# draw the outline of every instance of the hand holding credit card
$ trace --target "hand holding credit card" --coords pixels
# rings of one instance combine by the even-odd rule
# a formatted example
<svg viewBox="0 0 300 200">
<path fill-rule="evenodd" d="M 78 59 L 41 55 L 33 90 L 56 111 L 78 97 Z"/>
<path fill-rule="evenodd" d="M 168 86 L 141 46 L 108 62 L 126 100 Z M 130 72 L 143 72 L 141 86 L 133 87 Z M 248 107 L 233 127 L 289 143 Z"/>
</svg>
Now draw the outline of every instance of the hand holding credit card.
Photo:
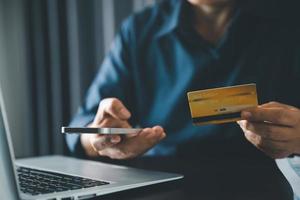
<svg viewBox="0 0 300 200">
<path fill-rule="evenodd" d="M 241 85 L 226 87 L 209 89 L 189 92 L 187 93 L 193 124 L 198 125 L 217 124 L 237 121 L 241 119 L 240 115 L 241 111 L 247 108 L 256 107 L 258 104 L 256 86 L 256 84 L 244 84 L 246 85 Z"/>
</svg>

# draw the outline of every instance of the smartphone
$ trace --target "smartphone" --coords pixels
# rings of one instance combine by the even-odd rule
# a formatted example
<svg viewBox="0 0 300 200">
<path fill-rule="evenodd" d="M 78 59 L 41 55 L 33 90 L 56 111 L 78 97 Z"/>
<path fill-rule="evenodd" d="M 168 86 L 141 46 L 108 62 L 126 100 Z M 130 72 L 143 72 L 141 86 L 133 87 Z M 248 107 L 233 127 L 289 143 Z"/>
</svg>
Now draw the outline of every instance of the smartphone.
<svg viewBox="0 0 300 200">
<path fill-rule="evenodd" d="M 61 132 L 65 134 L 135 134 L 140 132 L 143 130 L 140 128 L 97 128 L 79 127 L 62 127 Z"/>
</svg>

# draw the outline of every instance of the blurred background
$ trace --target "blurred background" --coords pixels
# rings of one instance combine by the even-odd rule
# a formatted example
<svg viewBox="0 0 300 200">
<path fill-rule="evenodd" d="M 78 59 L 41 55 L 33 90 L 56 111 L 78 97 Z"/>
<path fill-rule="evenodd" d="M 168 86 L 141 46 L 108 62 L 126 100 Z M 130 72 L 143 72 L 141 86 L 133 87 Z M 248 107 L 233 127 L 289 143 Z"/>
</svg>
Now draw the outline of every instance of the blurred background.
<svg viewBox="0 0 300 200">
<path fill-rule="evenodd" d="M 0 0 L 0 86 L 4 94 L 5 101 L 15 152 L 17 158 L 53 154 L 68 154 L 63 135 L 60 132 L 61 126 L 67 126 L 83 100 L 86 91 L 101 64 L 104 57 L 110 48 L 111 43 L 123 20 L 134 12 L 141 10 L 156 3 L 161 0 Z M 292 6 L 291 1 L 271 0 L 244 0 L 252 3 L 256 1 L 260 3 L 259 12 L 270 12 L 282 16 L 291 16 L 284 22 L 299 26 L 299 6 Z M 284 168 L 285 163 L 279 163 L 279 167 Z M 291 170 L 287 169 L 287 174 Z M 297 182 L 295 188 L 299 186 Z"/>
<path fill-rule="evenodd" d="M 60 132 L 60 126 L 68 124 L 84 97 L 87 88 L 93 79 L 95 73 L 100 66 L 121 23 L 127 16 L 148 6 L 154 4 L 158 0 L 24 0 L 0 0 L 0 85 L 3 90 L 16 156 L 23 157 L 52 154 L 68 154 L 64 139 Z"/>
</svg>

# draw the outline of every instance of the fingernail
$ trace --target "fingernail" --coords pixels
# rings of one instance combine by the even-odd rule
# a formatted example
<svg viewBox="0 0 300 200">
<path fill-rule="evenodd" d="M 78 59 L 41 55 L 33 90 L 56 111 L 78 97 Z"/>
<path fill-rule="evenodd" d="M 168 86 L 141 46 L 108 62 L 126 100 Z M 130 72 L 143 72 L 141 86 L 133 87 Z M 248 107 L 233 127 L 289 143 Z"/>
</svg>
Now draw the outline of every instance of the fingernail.
<svg viewBox="0 0 300 200">
<path fill-rule="evenodd" d="M 155 128 L 154 131 L 156 134 L 160 133 L 162 131 L 157 128 Z"/>
<path fill-rule="evenodd" d="M 165 133 L 161 134 L 160 140 L 161 139 L 162 139 L 166 137 L 166 134 Z"/>
<path fill-rule="evenodd" d="M 242 118 L 245 119 L 249 119 L 253 116 L 252 115 L 251 113 L 247 111 L 243 111 L 241 115 Z"/>
<path fill-rule="evenodd" d="M 155 132 L 156 133 L 164 132 L 163 128 L 159 126 L 156 126 L 153 128 Z"/>
<path fill-rule="evenodd" d="M 120 111 L 121 115 L 122 115 L 127 118 L 128 117 L 130 117 L 130 115 L 129 111 L 128 111 L 124 108 L 123 107 Z"/>
</svg>

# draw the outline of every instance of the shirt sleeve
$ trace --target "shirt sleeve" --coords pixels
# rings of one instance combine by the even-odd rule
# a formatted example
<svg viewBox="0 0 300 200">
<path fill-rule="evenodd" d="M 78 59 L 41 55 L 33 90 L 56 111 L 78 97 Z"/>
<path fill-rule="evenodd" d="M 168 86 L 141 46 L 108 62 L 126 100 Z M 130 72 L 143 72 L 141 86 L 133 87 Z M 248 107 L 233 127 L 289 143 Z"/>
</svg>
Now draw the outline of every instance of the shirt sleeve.
<svg viewBox="0 0 300 200">
<path fill-rule="evenodd" d="M 131 51 L 133 47 L 133 43 L 128 41 L 130 40 L 129 33 L 128 22 L 123 24 L 120 31 L 117 35 L 113 42 L 111 49 L 101 65 L 99 70 L 87 93 L 84 101 L 77 113 L 71 122 L 70 126 L 82 127 L 87 125 L 92 122 L 96 114 L 100 101 L 105 98 L 114 97 L 120 99 L 129 110 L 133 113 L 133 106 L 132 97 L 133 85 L 130 70 L 132 63 Z M 80 142 L 80 136 L 76 134 L 66 135 L 66 141 L 69 149 L 72 155 L 78 157 L 85 157 L 84 151 Z M 134 121 L 132 120 L 130 122 L 134 127 Z"/>
</svg>

